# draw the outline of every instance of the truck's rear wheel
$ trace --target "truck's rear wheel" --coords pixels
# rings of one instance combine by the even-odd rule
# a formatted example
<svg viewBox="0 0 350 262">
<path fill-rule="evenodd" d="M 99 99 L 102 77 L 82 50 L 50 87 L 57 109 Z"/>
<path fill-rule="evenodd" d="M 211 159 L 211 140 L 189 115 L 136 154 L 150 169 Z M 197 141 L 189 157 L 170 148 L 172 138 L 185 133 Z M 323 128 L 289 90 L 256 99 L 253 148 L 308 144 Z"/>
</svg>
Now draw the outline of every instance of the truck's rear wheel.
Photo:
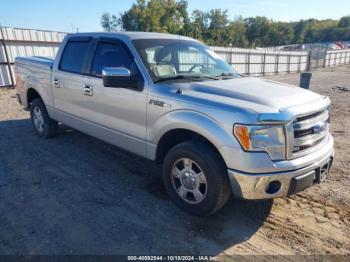
<svg viewBox="0 0 350 262">
<path fill-rule="evenodd" d="M 55 136 L 57 132 L 58 127 L 58 123 L 50 118 L 47 112 L 45 105 L 42 100 L 40 98 L 33 100 L 31 104 L 31 118 L 34 129 L 39 136 L 43 138 L 49 138 Z"/>
<path fill-rule="evenodd" d="M 211 146 L 204 142 L 198 141 L 188 141 L 180 144 L 171 149 L 166 156 L 163 165 L 163 180 L 167 191 L 172 200 L 180 207 L 189 212 L 198 215 L 208 215 L 214 213 L 226 203 L 231 194 L 231 189 L 226 167 L 223 161 L 215 150 Z"/>
</svg>

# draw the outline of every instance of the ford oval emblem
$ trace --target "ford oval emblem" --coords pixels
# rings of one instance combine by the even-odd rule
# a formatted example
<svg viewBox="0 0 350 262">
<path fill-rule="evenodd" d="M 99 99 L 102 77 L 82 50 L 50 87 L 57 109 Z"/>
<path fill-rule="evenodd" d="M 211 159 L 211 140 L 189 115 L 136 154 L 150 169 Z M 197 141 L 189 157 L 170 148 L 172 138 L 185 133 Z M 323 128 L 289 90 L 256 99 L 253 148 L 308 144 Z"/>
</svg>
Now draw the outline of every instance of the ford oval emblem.
<svg viewBox="0 0 350 262">
<path fill-rule="evenodd" d="M 323 132 L 327 129 L 327 123 L 323 122 L 324 123 L 320 123 L 314 126 L 313 129 L 313 133 L 315 134 L 319 134 Z"/>
</svg>

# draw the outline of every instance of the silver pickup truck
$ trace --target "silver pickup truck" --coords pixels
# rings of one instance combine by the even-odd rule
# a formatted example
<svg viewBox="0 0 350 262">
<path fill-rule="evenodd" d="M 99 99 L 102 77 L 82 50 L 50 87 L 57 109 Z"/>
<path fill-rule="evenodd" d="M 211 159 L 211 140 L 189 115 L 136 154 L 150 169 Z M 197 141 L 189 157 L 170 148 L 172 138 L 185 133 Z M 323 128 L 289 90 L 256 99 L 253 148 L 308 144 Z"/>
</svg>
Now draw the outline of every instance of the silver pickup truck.
<svg viewBox="0 0 350 262">
<path fill-rule="evenodd" d="M 290 195 L 322 181 L 329 172 L 334 154 L 333 139 L 329 131 L 329 114 L 330 102 L 328 98 L 300 88 L 266 80 L 241 76 L 208 47 L 191 38 L 166 34 L 134 32 L 118 33 L 85 33 L 68 35 L 61 46 L 55 60 L 41 57 L 17 57 L 15 64 L 18 99 L 24 107 L 30 109 L 32 122 L 36 133 L 43 138 L 55 136 L 59 122 L 136 154 L 163 164 L 163 181 L 170 198 L 181 208 L 198 215 L 212 214 L 224 205 L 231 196 L 246 199 L 265 199 Z"/>
</svg>

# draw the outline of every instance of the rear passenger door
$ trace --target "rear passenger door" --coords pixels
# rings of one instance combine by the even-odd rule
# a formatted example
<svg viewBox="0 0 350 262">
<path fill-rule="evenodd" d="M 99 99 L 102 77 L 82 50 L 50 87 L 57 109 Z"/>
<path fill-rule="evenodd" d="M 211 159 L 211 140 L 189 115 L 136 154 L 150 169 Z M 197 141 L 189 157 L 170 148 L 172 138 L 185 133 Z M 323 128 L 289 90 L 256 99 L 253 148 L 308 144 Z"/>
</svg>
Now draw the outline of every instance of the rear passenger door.
<svg viewBox="0 0 350 262">
<path fill-rule="evenodd" d="M 78 129 L 84 129 L 85 127 L 80 120 L 86 119 L 88 110 L 84 101 L 85 98 L 84 93 L 84 87 L 89 78 L 89 65 L 92 59 L 93 39 L 89 37 L 78 36 L 69 38 L 62 53 L 60 61 L 57 67 L 53 70 L 52 81 L 53 88 L 52 89 L 57 117 L 59 121 Z"/>
<path fill-rule="evenodd" d="M 102 70 L 106 67 L 126 67 L 131 73 L 131 75 L 138 75 L 143 81 L 143 78 L 134 58 L 126 44 L 120 40 L 113 38 L 107 38 L 103 37 L 98 39 L 96 44 L 94 57 L 91 63 L 90 75 L 85 84 L 92 90 L 91 94 L 85 96 L 85 102 L 88 118 L 91 122 L 94 134 L 93 135 L 112 143 L 127 150 L 141 155 L 145 155 L 146 145 L 145 141 L 146 131 L 146 103 L 147 93 L 145 88 L 123 87 L 125 88 L 115 87 L 104 87 L 102 77 Z"/>
</svg>

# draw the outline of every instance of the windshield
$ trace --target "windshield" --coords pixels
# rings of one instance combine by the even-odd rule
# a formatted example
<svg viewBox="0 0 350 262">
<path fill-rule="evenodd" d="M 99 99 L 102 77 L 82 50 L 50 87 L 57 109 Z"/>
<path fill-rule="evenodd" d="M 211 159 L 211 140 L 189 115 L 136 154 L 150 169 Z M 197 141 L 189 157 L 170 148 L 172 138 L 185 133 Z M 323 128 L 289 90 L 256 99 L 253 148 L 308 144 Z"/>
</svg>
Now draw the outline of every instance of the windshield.
<svg viewBox="0 0 350 262">
<path fill-rule="evenodd" d="M 132 41 L 137 50 L 143 62 L 151 76 L 154 82 L 173 80 L 173 81 L 181 79 L 183 81 L 202 81 L 217 80 L 237 77 L 240 75 L 232 69 L 225 60 L 220 57 L 213 51 L 204 45 L 194 41 L 167 39 L 140 39 Z"/>
</svg>

